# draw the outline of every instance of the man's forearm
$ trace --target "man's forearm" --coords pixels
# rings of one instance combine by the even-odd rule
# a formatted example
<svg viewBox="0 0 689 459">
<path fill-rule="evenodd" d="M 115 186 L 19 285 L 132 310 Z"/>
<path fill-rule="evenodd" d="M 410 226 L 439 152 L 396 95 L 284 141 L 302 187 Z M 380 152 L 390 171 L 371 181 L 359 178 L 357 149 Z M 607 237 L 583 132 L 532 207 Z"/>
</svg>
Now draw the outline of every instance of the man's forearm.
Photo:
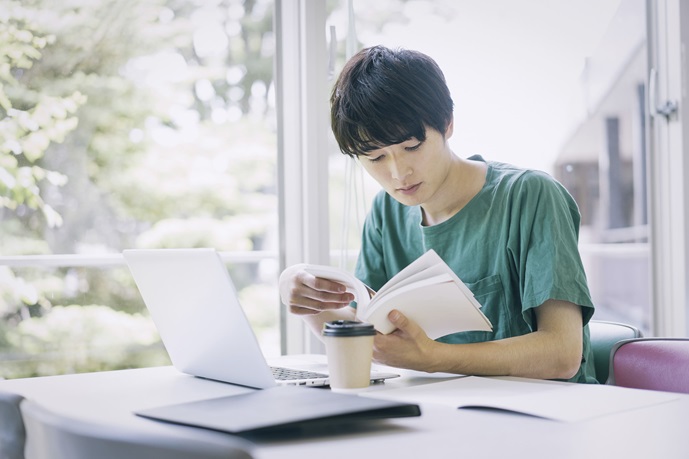
<svg viewBox="0 0 689 459">
<path fill-rule="evenodd" d="M 571 303 L 551 300 L 540 307 L 537 311 L 539 330 L 525 335 L 493 341 L 458 345 L 436 343 L 431 347 L 429 367 L 434 371 L 481 375 L 505 375 L 546 379 L 568 379 L 574 376 L 580 367 L 583 349 L 581 315 L 580 307 Z"/>
<path fill-rule="evenodd" d="M 578 370 L 581 360 L 581 353 L 576 355 L 567 349 L 567 344 L 552 336 L 547 336 L 547 332 L 535 332 L 527 335 L 495 341 L 465 344 L 453 344 L 435 343 L 432 348 L 432 354 L 425 371 L 491 376 L 495 375 L 516 376 L 543 379 L 568 379 L 574 376 Z M 575 344 L 574 349 L 581 349 Z"/>
</svg>

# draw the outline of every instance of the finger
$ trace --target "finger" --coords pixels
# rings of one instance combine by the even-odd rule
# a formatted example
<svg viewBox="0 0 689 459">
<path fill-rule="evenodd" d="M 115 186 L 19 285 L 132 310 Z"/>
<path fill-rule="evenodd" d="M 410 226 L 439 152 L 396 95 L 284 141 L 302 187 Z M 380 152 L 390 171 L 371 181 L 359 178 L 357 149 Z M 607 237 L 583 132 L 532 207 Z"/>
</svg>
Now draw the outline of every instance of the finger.
<svg viewBox="0 0 689 459">
<path fill-rule="evenodd" d="M 291 313 L 298 315 L 306 315 L 317 314 L 327 310 L 334 310 L 343 308 L 348 306 L 348 304 L 344 304 L 338 305 L 334 303 L 318 303 L 311 305 L 307 305 L 299 304 L 295 303 L 288 306 Z"/>
<path fill-rule="evenodd" d="M 289 309 L 292 314 L 299 315 L 312 315 L 317 314 L 322 311 L 314 309 L 305 307 L 304 307 L 297 305 L 291 305 L 290 304 Z"/>
<path fill-rule="evenodd" d="M 349 306 L 350 302 L 325 302 L 307 297 L 302 296 L 300 297 L 292 298 L 287 304 L 290 308 L 291 311 L 298 311 L 302 309 L 308 309 L 313 311 L 316 313 L 326 310 L 334 310 Z"/>
<path fill-rule="evenodd" d="M 349 304 L 354 300 L 354 296 L 350 293 L 346 292 L 342 293 L 332 293 L 313 289 L 310 287 L 302 284 L 295 286 L 291 289 L 289 297 L 290 299 L 290 303 L 300 299 L 310 299 L 319 302 L 343 304 Z"/>
<path fill-rule="evenodd" d="M 346 293 L 346 286 L 341 283 L 325 278 L 316 277 L 309 273 L 302 270 L 297 276 L 297 280 L 315 290 L 320 291 L 341 294 Z"/>
<path fill-rule="evenodd" d="M 381 334 L 377 334 L 374 338 L 374 343 L 372 357 L 374 362 L 382 364 L 390 364 L 390 355 L 394 355 L 395 351 L 399 344 L 399 337 L 393 334 L 389 334 L 385 335 Z"/>
<path fill-rule="evenodd" d="M 388 320 L 394 325 L 397 330 L 410 334 L 415 330 L 415 324 L 411 321 L 403 314 L 399 311 L 394 309 L 388 314 Z"/>
<path fill-rule="evenodd" d="M 428 338 L 425 332 L 415 321 L 410 319 L 398 310 L 392 310 L 388 315 L 388 320 L 397 328 L 391 333 L 395 335 L 412 339 L 416 341 L 422 339 L 428 339 Z"/>
</svg>

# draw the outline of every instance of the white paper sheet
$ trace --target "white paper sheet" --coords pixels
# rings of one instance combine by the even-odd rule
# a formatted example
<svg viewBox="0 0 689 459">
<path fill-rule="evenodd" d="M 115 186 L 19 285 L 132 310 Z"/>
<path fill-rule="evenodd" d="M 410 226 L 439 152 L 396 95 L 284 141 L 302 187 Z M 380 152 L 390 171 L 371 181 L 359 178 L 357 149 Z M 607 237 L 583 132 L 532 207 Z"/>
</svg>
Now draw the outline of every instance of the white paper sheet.
<svg viewBox="0 0 689 459">
<path fill-rule="evenodd" d="M 406 402 L 442 404 L 460 408 L 478 407 L 499 409 L 566 422 L 573 422 L 651 405 L 663 403 L 678 399 L 682 395 L 671 393 L 631 389 L 602 385 L 580 384 L 570 384 L 520 378 L 496 377 L 489 378 L 468 376 L 441 382 L 411 387 L 366 393 L 361 395 L 379 398 L 387 398 Z"/>
</svg>

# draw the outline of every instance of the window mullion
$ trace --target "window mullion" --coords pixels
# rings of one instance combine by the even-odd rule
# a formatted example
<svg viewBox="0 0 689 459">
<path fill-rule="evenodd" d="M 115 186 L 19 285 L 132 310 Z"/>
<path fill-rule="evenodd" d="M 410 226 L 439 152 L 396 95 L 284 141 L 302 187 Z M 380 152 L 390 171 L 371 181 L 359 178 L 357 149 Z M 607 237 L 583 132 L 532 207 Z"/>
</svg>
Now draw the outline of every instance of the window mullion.
<svg viewBox="0 0 689 459">
<path fill-rule="evenodd" d="M 276 0 L 276 88 L 278 108 L 278 153 L 280 237 L 280 269 L 301 262 L 329 264 L 328 173 L 327 134 L 328 125 L 327 106 L 327 55 L 325 37 L 326 2 L 306 0 L 290 1 Z M 289 314 L 283 304 L 281 315 L 282 351 L 288 354 L 313 351 L 318 346 L 300 319 Z"/>
</svg>

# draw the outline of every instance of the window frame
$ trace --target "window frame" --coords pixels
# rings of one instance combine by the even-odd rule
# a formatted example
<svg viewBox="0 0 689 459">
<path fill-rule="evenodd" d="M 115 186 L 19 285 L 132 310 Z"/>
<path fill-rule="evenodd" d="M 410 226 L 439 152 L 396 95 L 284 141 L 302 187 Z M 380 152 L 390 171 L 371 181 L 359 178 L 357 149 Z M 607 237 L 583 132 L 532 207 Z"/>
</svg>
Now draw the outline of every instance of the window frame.
<svg viewBox="0 0 689 459">
<path fill-rule="evenodd" d="M 280 254 L 279 259 L 280 273 L 285 267 L 299 263 L 330 264 L 328 204 L 328 155 L 327 134 L 329 127 L 328 114 L 327 71 L 328 67 L 325 28 L 327 12 L 325 3 L 306 0 L 275 0 L 276 59 L 275 63 L 276 99 L 278 127 L 278 182 L 280 234 L 279 239 Z M 323 347 L 300 318 L 290 313 L 285 305 L 281 305 L 281 346 L 283 354 L 320 353 Z"/>
<path fill-rule="evenodd" d="M 659 336 L 686 336 L 689 329 L 689 282 L 689 183 L 685 182 L 689 174 L 689 159 L 684 156 L 683 137 L 686 132 L 689 137 L 689 117 L 683 116 L 681 108 L 686 98 L 683 94 L 683 69 L 685 65 L 682 38 L 689 38 L 689 7 L 678 0 L 647 0 L 649 81 L 648 107 L 650 159 L 649 164 L 649 197 L 651 213 L 651 262 L 654 322 L 654 335 Z M 679 103 L 679 109 L 668 116 L 658 113 L 657 107 L 666 101 Z"/>
</svg>

